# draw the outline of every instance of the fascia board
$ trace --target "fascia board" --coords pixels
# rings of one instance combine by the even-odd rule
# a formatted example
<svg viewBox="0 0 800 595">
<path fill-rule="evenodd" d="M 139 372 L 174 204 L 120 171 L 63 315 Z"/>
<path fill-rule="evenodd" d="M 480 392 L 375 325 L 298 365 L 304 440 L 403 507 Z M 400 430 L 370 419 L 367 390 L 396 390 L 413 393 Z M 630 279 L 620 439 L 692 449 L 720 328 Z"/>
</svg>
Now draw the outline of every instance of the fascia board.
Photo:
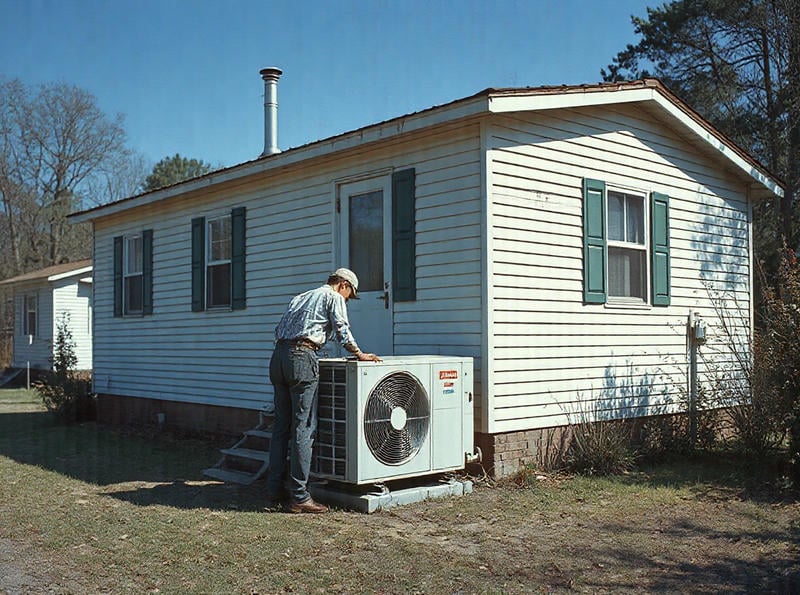
<svg viewBox="0 0 800 595">
<path fill-rule="evenodd" d="M 54 275 L 48 277 L 47 280 L 49 282 L 57 281 L 72 276 L 83 275 L 92 271 L 93 267 L 92 266 L 88 266 L 82 268 Z"/>
<path fill-rule="evenodd" d="M 551 109 L 564 109 L 602 105 L 647 101 L 653 99 L 655 90 L 651 88 L 641 88 L 614 92 L 606 90 L 602 91 L 569 92 L 561 93 L 539 93 L 493 96 L 490 96 L 489 111 L 497 113 L 546 110 Z"/>
<path fill-rule="evenodd" d="M 715 134 L 709 129 L 690 116 L 678 106 L 660 93 L 656 93 L 653 98 L 660 107 L 692 132 L 702 141 L 712 148 L 721 156 L 730 162 L 756 183 L 771 196 L 784 197 L 784 191 L 781 185 L 760 169 L 740 155 L 738 151 L 729 143 Z M 757 186 L 754 190 L 759 190 Z"/>
</svg>

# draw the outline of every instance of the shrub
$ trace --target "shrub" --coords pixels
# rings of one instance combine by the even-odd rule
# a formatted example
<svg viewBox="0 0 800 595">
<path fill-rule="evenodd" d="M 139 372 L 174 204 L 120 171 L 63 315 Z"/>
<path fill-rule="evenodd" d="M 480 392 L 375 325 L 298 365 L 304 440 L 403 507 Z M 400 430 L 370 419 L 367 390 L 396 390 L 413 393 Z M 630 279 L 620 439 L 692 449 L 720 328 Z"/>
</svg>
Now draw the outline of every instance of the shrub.
<svg viewBox="0 0 800 595">
<path fill-rule="evenodd" d="M 608 412 L 602 409 L 601 401 L 592 401 L 591 409 L 584 408 L 585 402 L 580 398 L 581 405 L 572 414 L 568 414 L 568 430 L 566 436 L 566 450 L 561 460 L 568 471 L 589 475 L 612 475 L 627 472 L 634 466 L 635 455 L 631 447 L 632 439 L 632 422 L 620 419 L 608 419 Z"/>
<path fill-rule="evenodd" d="M 63 313 L 57 323 L 57 329 L 52 358 L 53 370 L 46 374 L 43 380 L 34 384 L 46 408 L 60 420 L 66 422 L 80 422 L 96 419 L 96 404 L 95 397 L 91 390 L 91 377 L 78 375 L 75 370 L 78 360 L 75 351 L 75 343 L 69 325 L 69 313 Z"/>
<path fill-rule="evenodd" d="M 789 457 L 795 481 L 800 483 L 800 264 L 794 252 L 786 249 L 783 255 L 772 285 L 768 282 L 763 267 L 759 267 L 762 298 L 757 328 L 752 338 L 748 335 L 743 338 L 742 328 L 749 329 L 749 317 L 742 313 L 737 321 L 721 315 L 720 300 L 711 298 L 719 317 L 723 339 L 728 349 L 735 357 L 731 364 L 721 365 L 713 361 L 706 361 L 711 391 L 719 404 L 725 406 L 731 425 L 740 448 L 752 453 L 764 455 L 786 446 L 788 435 Z"/>
<path fill-rule="evenodd" d="M 709 401 L 708 392 L 700 386 L 694 407 L 692 407 L 687 389 L 681 385 L 676 387 L 679 396 L 678 409 L 675 413 L 648 417 L 642 420 L 636 444 L 641 457 L 653 461 L 660 460 L 669 455 L 685 456 L 699 450 L 710 450 L 717 443 L 718 427 L 718 418 Z M 691 421 L 694 416 L 694 425 Z"/>
<path fill-rule="evenodd" d="M 568 447 L 566 460 L 568 469 L 575 472 L 591 475 L 612 475 L 624 473 L 633 468 L 635 461 L 635 455 L 631 448 L 631 424 L 624 420 L 596 421 L 588 421 L 584 418 L 581 422 L 572 426 L 572 438 Z"/>
</svg>

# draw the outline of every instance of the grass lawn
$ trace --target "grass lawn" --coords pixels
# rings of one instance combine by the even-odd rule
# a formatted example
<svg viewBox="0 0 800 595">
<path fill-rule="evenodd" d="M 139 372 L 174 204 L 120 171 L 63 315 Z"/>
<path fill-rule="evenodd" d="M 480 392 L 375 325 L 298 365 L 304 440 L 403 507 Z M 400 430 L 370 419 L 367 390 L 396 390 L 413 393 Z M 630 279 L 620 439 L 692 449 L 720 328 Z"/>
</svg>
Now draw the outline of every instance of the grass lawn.
<svg viewBox="0 0 800 595">
<path fill-rule="evenodd" d="M 264 485 L 236 486 L 205 480 L 200 471 L 217 460 L 216 446 L 198 441 L 114 430 L 93 424 L 58 427 L 27 390 L 0 390 L 0 592 L 222 593 L 331 592 L 411 593 L 636 592 L 800 592 L 800 506 L 795 492 L 780 491 L 770 466 L 723 457 L 662 465 L 615 478 L 541 479 L 524 488 L 478 482 L 473 493 L 463 497 L 424 502 L 371 515 L 337 511 L 324 515 L 295 515 L 262 512 Z"/>
</svg>

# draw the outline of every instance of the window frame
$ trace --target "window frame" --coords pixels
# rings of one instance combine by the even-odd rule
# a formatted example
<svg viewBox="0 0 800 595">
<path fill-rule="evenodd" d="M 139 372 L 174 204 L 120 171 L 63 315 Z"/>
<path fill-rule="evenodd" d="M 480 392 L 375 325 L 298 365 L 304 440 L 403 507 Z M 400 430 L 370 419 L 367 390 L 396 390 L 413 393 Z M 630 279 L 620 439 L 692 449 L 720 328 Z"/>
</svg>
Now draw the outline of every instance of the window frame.
<svg viewBox="0 0 800 595">
<path fill-rule="evenodd" d="M 231 211 L 218 215 L 207 217 L 205 223 L 204 254 L 205 307 L 206 310 L 231 310 L 233 301 L 233 282 L 232 278 L 233 270 L 233 217 Z M 227 265 L 228 269 L 227 298 L 227 303 L 212 303 L 212 297 L 220 297 L 213 293 L 214 286 L 211 273 L 212 268 L 222 267 Z M 221 221 L 227 221 L 227 259 L 213 259 L 213 244 L 214 240 L 212 232 L 215 223 Z"/>
<path fill-rule="evenodd" d="M 144 315 L 144 240 L 142 232 L 123 236 L 122 247 L 122 312 L 123 316 L 132 316 L 136 317 Z M 131 294 L 129 280 L 136 278 L 139 277 L 139 298 L 140 308 L 136 310 L 130 308 L 130 298 Z M 131 242 L 139 241 L 138 262 L 138 271 L 129 271 L 129 258 L 131 247 Z"/>
<path fill-rule="evenodd" d="M 605 226 L 607 258 L 605 263 L 607 284 L 606 293 L 606 303 L 610 305 L 621 305 L 646 306 L 650 305 L 652 278 L 652 274 L 649 255 L 650 255 L 650 208 L 649 193 L 644 190 L 617 185 L 607 184 L 605 191 L 605 201 L 606 217 Z M 612 295 L 612 270 L 610 253 L 612 249 L 635 251 L 639 254 L 643 265 L 641 282 L 643 297 L 616 295 Z M 642 218 L 639 228 L 643 242 L 639 243 L 627 241 L 628 225 L 628 197 L 640 199 Z M 624 196 L 622 229 L 626 240 L 619 240 L 611 239 L 610 227 L 611 223 L 611 210 L 610 203 L 612 194 Z"/>
<path fill-rule="evenodd" d="M 27 293 L 23 295 L 23 334 L 27 336 L 38 337 L 38 324 L 39 320 L 38 313 L 38 293 Z M 31 333 L 31 322 L 30 317 L 33 313 L 33 328 Z"/>
</svg>

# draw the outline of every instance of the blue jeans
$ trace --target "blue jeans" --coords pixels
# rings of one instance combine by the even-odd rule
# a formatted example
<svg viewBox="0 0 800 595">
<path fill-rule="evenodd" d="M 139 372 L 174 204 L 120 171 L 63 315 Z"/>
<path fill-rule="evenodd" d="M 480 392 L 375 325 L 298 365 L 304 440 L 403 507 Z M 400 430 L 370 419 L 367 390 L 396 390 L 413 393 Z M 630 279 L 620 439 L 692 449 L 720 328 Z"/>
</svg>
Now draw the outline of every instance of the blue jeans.
<svg viewBox="0 0 800 595">
<path fill-rule="evenodd" d="M 313 350 L 281 341 L 277 343 L 270 362 L 270 380 L 274 387 L 274 422 L 270 444 L 270 456 L 267 489 L 273 497 L 279 495 L 284 486 L 293 502 L 302 503 L 310 498 L 307 488 L 310 471 L 313 441 L 317 423 L 317 392 L 319 381 L 319 370 L 317 357 Z M 285 481 L 287 451 L 289 455 L 289 476 Z"/>
</svg>

